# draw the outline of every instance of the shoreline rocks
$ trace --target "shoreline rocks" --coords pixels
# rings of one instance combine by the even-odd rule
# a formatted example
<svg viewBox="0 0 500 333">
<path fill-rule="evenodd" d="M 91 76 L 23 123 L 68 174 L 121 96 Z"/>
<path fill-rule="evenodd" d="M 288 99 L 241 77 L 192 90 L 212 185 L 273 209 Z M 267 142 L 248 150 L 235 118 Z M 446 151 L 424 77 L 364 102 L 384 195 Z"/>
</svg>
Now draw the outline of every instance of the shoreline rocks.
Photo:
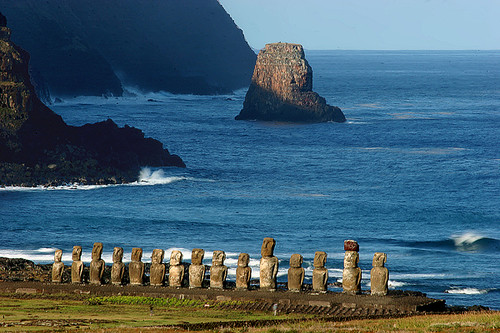
<svg viewBox="0 0 500 333">
<path fill-rule="evenodd" d="M 313 74 L 312 69 L 305 58 L 303 47 L 299 44 L 281 43 L 268 44 L 259 52 L 253 74 L 251 84 L 246 95 L 242 110 L 235 120 L 252 120 L 298 122 L 306 123 L 315 122 L 345 122 L 345 117 L 340 108 L 328 105 L 325 99 L 312 91 L 313 83 Z"/>
</svg>

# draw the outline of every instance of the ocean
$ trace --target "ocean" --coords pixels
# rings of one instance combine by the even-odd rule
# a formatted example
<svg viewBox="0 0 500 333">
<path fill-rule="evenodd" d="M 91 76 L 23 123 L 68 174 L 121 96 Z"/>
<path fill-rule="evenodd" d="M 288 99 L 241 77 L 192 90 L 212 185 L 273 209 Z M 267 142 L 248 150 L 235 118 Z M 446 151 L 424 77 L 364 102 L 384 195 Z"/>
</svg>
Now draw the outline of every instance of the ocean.
<svg viewBox="0 0 500 333">
<path fill-rule="evenodd" d="M 71 185 L 55 188 L 0 188 L 0 257 L 21 257 L 40 263 L 52 262 L 55 248 L 64 249 L 63 261 L 70 264 L 73 244 L 83 246 L 83 260 L 89 262 L 93 242 L 104 242 L 104 260 L 109 264 L 114 246 L 125 248 L 125 261 L 129 261 L 132 247 L 143 247 L 145 263 L 149 261 L 153 248 L 165 249 L 167 259 L 172 249 L 180 249 L 189 263 L 191 248 L 205 248 L 205 263 L 210 264 L 212 250 L 226 251 L 230 280 L 234 280 L 238 253 L 247 252 L 251 257 L 252 276 L 257 278 L 262 238 L 271 236 L 277 240 L 275 254 L 280 260 L 279 281 L 285 281 L 291 253 L 303 254 L 307 283 L 311 283 L 314 251 L 327 251 L 330 282 L 340 281 L 342 276 L 344 239 L 354 239 L 360 243 L 360 266 L 363 272 L 362 289 L 369 289 L 369 276 L 374 252 L 387 252 L 390 288 L 420 291 L 433 298 L 445 299 L 448 305 L 483 305 L 500 310 L 500 51 L 305 51 L 314 72 L 314 90 L 327 99 L 328 104 L 340 106 L 347 118 L 347 123 L 295 124 L 233 120 L 242 107 L 246 89 L 229 95 L 203 96 L 144 93 L 129 88 L 125 97 L 73 97 L 51 106 L 70 125 L 81 125 L 111 118 L 121 126 L 126 124 L 142 129 L 148 137 L 159 139 L 173 153 L 180 155 L 187 165 L 187 169 L 143 167 L 136 183 L 116 186 L 87 186 Z"/>
</svg>

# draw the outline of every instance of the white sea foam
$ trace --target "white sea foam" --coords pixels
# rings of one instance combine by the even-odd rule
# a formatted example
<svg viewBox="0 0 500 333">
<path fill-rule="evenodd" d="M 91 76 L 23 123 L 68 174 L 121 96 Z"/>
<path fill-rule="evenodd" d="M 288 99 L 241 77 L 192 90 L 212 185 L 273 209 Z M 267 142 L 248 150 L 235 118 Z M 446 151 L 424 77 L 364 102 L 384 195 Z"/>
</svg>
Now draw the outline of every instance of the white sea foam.
<svg viewBox="0 0 500 333">
<path fill-rule="evenodd" d="M 445 293 L 454 294 L 458 294 L 475 295 L 484 294 L 488 293 L 488 290 L 484 289 L 470 288 L 456 288 L 452 287 L 452 288 L 445 291 Z"/>
<path fill-rule="evenodd" d="M 401 279 L 413 280 L 426 279 L 439 279 L 448 278 L 447 274 L 439 273 L 434 274 L 430 273 L 415 273 L 411 274 L 397 273 L 391 273 L 390 276 L 394 278 Z"/>
<path fill-rule="evenodd" d="M 485 238 L 484 237 L 473 232 L 466 232 L 466 233 L 454 235 L 451 237 L 453 240 L 456 247 L 465 247 L 470 245 L 483 238 Z"/>
<path fill-rule="evenodd" d="M 407 285 L 407 283 L 399 281 L 391 280 L 389 280 L 388 283 L 388 287 L 392 289 L 393 289 Z"/>
</svg>

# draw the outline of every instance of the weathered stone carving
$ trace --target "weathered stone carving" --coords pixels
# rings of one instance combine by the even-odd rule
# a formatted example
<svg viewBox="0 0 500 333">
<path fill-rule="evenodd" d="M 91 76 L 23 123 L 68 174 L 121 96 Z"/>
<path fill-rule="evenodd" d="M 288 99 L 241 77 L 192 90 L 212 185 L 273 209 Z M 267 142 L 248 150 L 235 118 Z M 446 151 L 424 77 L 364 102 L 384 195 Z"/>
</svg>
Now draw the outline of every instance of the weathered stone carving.
<svg viewBox="0 0 500 333">
<path fill-rule="evenodd" d="M 213 251 L 212 265 L 210 268 L 210 288 L 217 289 L 223 289 L 226 280 L 228 268 L 224 265 L 224 261 L 226 256 L 224 251 Z"/>
<path fill-rule="evenodd" d="M 64 264 L 61 262 L 62 258 L 63 251 L 59 249 L 55 251 L 54 260 L 54 262 L 52 266 L 52 282 L 55 283 L 61 283 L 62 281 L 62 275 L 64 271 Z"/>
<path fill-rule="evenodd" d="M 302 269 L 303 257 L 299 254 L 292 254 L 290 261 L 290 267 L 288 271 L 288 287 L 289 291 L 298 292 L 302 289 L 302 286 L 305 275 L 305 271 L 303 267 Z"/>
<path fill-rule="evenodd" d="M 95 242 L 93 246 L 91 257 L 92 258 L 89 269 L 90 283 L 93 284 L 101 284 L 105 266 L 105 262 L 101 258 L 102 253 L 103 249 L 103 244 L 99 242 Z"/>
<path fill-rule="evenodd" d="M 171 254 L 170 260 L 169 275 L 169 286 L 178 288 L 182 287 L 182 283 L 183 281 L 185 268 L 182 264 L 182 260 L 183 256 L 181 251 L 175 250 Z"/>
<path fill-rule="evenodd" d="M 250 257 L 249 258 L 249 254 L 245 253 L 241 253 L 239 256 L 238 261 L 238 266 L 236 272 L 236 289 L 245 290 L 247 290 L 249 287 L 251 277 L 251 273 L 252 269 L 248 266 Z"/>
<path fill-rule="evenodd" d="M 388 289 L 389 271 L 384 265 L 387 260 L 387 254 L 379 252 L 374 254 L 371 272 L 371 295 L 380 296 L 384 296 L 388 294 Z"/>
<path fill-rule="evenodd" d="M 152 262 L 150 268 L 150 285 L 155 286 L 163 286 L 165 279 L 166 268 L 163 262 L 164 256 L 164 250 L 160 249 L 154 249 L 152 253 L 152 258 L 151 256 Z"/>
<path fill-rule="evenodd" d="M 113 263 L 111 271 L 111 281 L 113 285 L 121 285 L 123 282 L 124 273 L 125 269 L 125 265 L 122 261 L 123 259 L 123 248 L 119 247 L 114 247 L 113 256 Z"/>
<path fill-rule="evenodd" d="M 129 276 L 131 285 L 143 285 L 144 272 L 145 266 L 143 262 L 141 262 L 143 252 L 142 248 L 132 248 L 131 261 L 129 265 Z"/>
<path fill-rule="evenodd" d="M 192 249 L 191 264 L 189 267 L 189 288 L 201 288 L 204 278 L 206 269 L 205 265 L 202 264 L 205 253 L 203 249 Z"/>
<path fill-rule="evenodd" d="M 84 265 L 82 261 L 81 262 L 82 247 L 80 246 L 75 246 L 73 247 L 72 256 L 72 260 L 73 260 L 72 264 L 71 273 L 72 283 L 83 283 L 83 273 Z"/>
<path fill-rule="evenodd" d="M 354 251 L 359 252 L 359 244 L 354 240 L 345 240 L 344 243 L 344 251 Z"/>
<path fill-rule="evenodd" d="M 315 254 L 314 260 L 313 281 L 312 279 L 313 285 L 313 290 L 319 292 L 327 292 L 328 271 L 325 267 L 327 256 L 326 252 L 322 251 L 316 251 Z"/>
<path fill-rule="evenodd" d="M 252 81 L 246 95 L 242 110 L 235 120 L 253 120 L 303 122 L 324 122 L 328 121 L 343 122 L 347 119 L 338 107 L 328 105 L 325 99 L 312 91 L 313 85 L 313 72 L 305 57 L 303 48 L 300 44 L 280 43 L 272 43 L 267 45 L 259 52 L 252 77 Z"/>
<path fill-rule="evenodd" d="M 272 238 L 266 237 L 268 238 L 264 238 L 263 243 L 261 249 L 261 253 L 262 257 L 260 261 L 260 289 L 272 291 L 276 290 L 276 278 L 278 271 L 279 266 L 279 262 L 277 257 L 273 256 L 274 248 L 277 242 Z"/>
<path fill-rule="evenodd" d="M 359 258 L 358 252 L 354 251 L 347 251 L 346 250 L 344 260 L 343 279 L 342 284 L 344 293 L 356 294 L 361 292 L 361 280 L 362 274 L 361 270 L 358 266 Z"/>
</svg>

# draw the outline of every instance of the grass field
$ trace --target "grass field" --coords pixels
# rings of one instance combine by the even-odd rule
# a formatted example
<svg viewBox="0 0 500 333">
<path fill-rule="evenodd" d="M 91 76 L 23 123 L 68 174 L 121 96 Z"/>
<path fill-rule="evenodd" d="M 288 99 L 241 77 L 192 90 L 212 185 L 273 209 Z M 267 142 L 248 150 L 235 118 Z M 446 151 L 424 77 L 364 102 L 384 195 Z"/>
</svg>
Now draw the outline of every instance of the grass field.
<svg viewBox="0 0 500 333">
<path fill-rule="evenodd" d="M 4 294 L 0 299 L 0 332 L 84 331 L 107 332 L 185 332 L 195 329 L 202 331 L 231 332 L 394 332 L 500 332 L 500 312 L 486 312 L 459 314 L 426 315 L 402 318 L 369 320 L 358 320 L 339 322 L 330 322 L 309 316 L 288 314 L 275 316 L 267 312 L 253 312 L 223 309 L 221 305 L 232 305 L 227 302 L 214 302 L 129 296 L 95 297 L 88 298 L 65 296 L 34 298 L 20 298 Z M 226 327 L 225 322 L 243 322 L 242 327 Z"/>
</svg>

